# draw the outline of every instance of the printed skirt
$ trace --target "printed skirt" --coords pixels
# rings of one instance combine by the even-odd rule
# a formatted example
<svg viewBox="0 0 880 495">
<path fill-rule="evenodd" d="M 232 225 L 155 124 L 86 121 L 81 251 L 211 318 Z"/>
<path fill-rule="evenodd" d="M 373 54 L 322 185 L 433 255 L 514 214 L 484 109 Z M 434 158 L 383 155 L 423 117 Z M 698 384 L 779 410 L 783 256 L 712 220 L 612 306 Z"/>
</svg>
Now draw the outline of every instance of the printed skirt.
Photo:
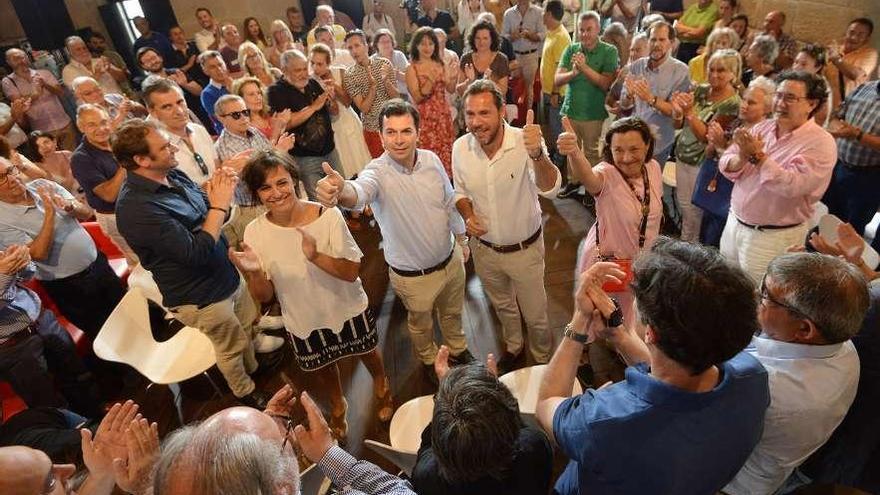
<svg viewBox="0 0 880 495">
<path fill-rule="evenodd" d="M 374 316 L 369 308 L 362 313 L 346 321 L 342 329 L 338 334 L 327 328 L 313 330 L 307 339 L 302 339 L 290 334 L 295 358 L 300 368 L 305 371 L 314 371 L 346 357 L 365 354 L 376 348 L 378 341 L 378 336 Z"/>
</svg>

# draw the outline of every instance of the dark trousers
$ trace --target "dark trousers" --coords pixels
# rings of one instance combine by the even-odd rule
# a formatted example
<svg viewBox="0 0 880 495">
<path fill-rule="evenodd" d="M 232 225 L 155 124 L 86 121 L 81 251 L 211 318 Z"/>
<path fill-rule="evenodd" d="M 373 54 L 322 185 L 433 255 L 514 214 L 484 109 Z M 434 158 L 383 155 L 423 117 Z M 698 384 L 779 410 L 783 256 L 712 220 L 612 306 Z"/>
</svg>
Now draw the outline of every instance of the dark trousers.
<svg viewBox="0 0 880 495">
<path fill-rule="evenodd" d="M 720 242 L 725 225 L 726 225 L 727 217 L 719 217 L 708 211 L 702 209 L 703 213 L 701 222 L 700 241 L 703 244 L 716 247 L 716 248 L 720 247 Z"/>
<path fill-rule="evenodd" d="M 850 223 L 860 235 L 880 207 L 880 167 L 863 168 L 849 167 L 839 160 L 834 169 L 832 179 L 822 201 L 829 207 L 829 212 L 837 216 L 843 221 Z"/>
<path fill-rule="evenodd" d="M 100 402 L 98 390 L 92 374 L 88 371 L 77 354 L 73 340 L 57 320 L 51 311 L 45 310 L 38 319 L 35 332 L 13 345 L 0 347 L 0 377 L 9 382 L 13 389 L 25 402 L 29 407 L 64 407 L 66 398 L 71 410 L 89 417 L 96 417 L 100 412 Z M 60 398 L 56 393 L 52 374 L 57 378 L 64 399 Z"/>
<path fill-rule="evenodd" d="M 681 42 L 677 51 L 676 58 L 680 61 L 686 64 L 693 58 L 697 55 L 697 52 L 701 44 L 699 43 Z"/>
<path fill-rule="evenodd" d="M 94 340 L 106 320 L 124 295 L 124 289 L 120 280 L 112 269 L 103 253 L 98 252 L 98 257 L 88 268 L 72 276 L 57 280 L 40 281 L 63 315 Z"/>
</svg>

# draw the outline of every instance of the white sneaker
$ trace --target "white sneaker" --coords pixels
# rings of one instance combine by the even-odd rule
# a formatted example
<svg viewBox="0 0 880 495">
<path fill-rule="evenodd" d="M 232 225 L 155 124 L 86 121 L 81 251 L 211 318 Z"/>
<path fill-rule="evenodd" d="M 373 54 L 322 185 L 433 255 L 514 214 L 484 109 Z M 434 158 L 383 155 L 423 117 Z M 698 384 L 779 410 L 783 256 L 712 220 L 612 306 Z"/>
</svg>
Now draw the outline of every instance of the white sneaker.
<svg viewBox="0 0 880 495">
<path fill-rule="evenodd" d="M 270 353 L 280 348 L 284 342 L 284 338 L 263 334 L 259 334 L 255 336 L 254 343 L 255 353 Z"/>
<path fill-rule="evenodd" d="M 282 316 L 277 316 L 263 315 L 260 319 L 257 325 L 261 329 L 267 329 L 271 330 L 280 329 L 284 328 L 284 324 Z"/>
</svg>

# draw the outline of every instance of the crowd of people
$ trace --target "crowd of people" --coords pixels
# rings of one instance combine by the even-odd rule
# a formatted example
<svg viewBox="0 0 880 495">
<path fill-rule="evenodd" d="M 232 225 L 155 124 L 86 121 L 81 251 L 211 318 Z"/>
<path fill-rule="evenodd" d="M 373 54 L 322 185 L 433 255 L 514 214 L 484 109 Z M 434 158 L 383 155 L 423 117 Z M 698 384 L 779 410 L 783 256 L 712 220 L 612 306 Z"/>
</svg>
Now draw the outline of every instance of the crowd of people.
<svg viewBox="0 0 880 495">
<path fill-rule="evenodd" d="M 461 0 L 453 13 L 431 0 L 402 2 L 408 25 L 401 31 L 377 0 L 361 22 L 319 0 L 312 25 L 292 6 L 264 32 L 258 17 L 222 22 L 203 6 L 193 13 L 201 28 L 191 40 L 179 25 L 162 34 L 138 16 L 131 68 L 99 33 L 65 40 L 69 62 L 59 74 L 36 68 L 27 51 L 8 49 L 0 118 L 0 376 L 29 407 L 0 426 L 0 493 L 81 493 L 299 493 L 300 468 L 311 461 L 343 494 L 555 493 L 785 494 L 813 481 L 857 486 L 880 443 L 880 331 L 878 327 L 880 234 L 865 229 L 880 209 L 880 86 L 870 18 L 853 18 L 840 42 L 801 44 L 785 31 L 786 13 L 772 10 L 755 29 L 736 0 L 662 1 L 494 0 Z M 239 404 L 159 438 L 157 425 L 97 383 L 132 372 L 80 351 L 63 324 L 69 320 L 93 342 L 128 289 L 87 230 L 85 222 L 93 220 L 133 268 L 145 273 L 160 314 L 203 333 L 213 345 L 218 369 Z M 391 288 L 406 309 L 408 334 L 424 376 L 436 390 L 432 420 L 422 433 L 416 465 L 407 480 L 346 453 L 349 407 L 369 410 L 384 424 L 394 415 L 395 398 L 380 348 L 377 321 L 360 278 L 364 253 L 353 235 L 367 216 L 379 227 Z M 556 336 L 548 320 L 543 204 L 576 199 L 595 219 L 577 250 L 572 321 Z M 468 265 L 472 265 L 499 322 L 499 355 L 472 355 L 462 321 Z M 305 392 L 261 390 L 253 379 L 286 349 L 317 386 Z M 516 397 L 497 377 L 527 364 L 546 365 L 537 400 L 536 424 L 522 421 Z M 363 363 L 372 379 L 372 403 L 348 405 L 338 365 L 353 358 Z M 826 211 L 841 220 L 826 230 L 817 228 Z M 570 396 L 589 368 L 586 393 Z M 564 472 L 553 472 L 556 454 L 568 460 Z M 310 395 L 330 404 L 323 413 Z"/>
</svg>

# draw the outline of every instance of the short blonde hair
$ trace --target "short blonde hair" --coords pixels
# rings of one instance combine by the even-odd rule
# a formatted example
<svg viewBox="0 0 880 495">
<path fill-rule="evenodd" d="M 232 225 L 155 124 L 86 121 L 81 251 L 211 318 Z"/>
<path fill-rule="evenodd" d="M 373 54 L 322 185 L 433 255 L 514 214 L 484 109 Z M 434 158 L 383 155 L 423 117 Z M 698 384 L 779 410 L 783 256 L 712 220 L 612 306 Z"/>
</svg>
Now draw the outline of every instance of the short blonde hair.
<svg viewBox="0 0 880 495">
<path fill-rule="evenodd" d="M 246 61 L 248 57 L 249 53 L 253 52 L 260 58 L 261 64 L 266 73 L 271 74 L 270 66 L 263 53 L 255 43 L 247 41 L 241 44 L 238 49 L 238 55 L 237 60 L 239 65 L 245 73 L 252 76 L 254 75 L 248 67 Z"/>
<path fill-rule="evenodd" d="M 279 19 L 275 19 L 270 26 L 270 37 L 273 44 L 277 42 L 275 37 L 275 33 L 279 31 L 284 32 L 288 42 L 292 43 L 295 40 L 290 30 L 285 21 Z"/>
<path fill-rule="evenodd" d="M 741 78 L 742 70 L 742 60 L 739 52 L 733 49 L 721 49 L 712 54 L 706 67 L 710 67 L 714 64 L 720 64 L 734 75 L 731 83 L 739 92 L 742 88 Z"/>
<path fill-rule="evenodd" d="M 236 95 L 243 98 L 244 88 L 249 84 L 255 84 L 263 95 L 263 108 L 261 113 L 264 115 L 268 115 L 269 111 L 266 95 L 266 87 L 258 78 L 251 76 L 246 76 L 235 80 L 232 87 L 232 94 Z"/>
</svg>

